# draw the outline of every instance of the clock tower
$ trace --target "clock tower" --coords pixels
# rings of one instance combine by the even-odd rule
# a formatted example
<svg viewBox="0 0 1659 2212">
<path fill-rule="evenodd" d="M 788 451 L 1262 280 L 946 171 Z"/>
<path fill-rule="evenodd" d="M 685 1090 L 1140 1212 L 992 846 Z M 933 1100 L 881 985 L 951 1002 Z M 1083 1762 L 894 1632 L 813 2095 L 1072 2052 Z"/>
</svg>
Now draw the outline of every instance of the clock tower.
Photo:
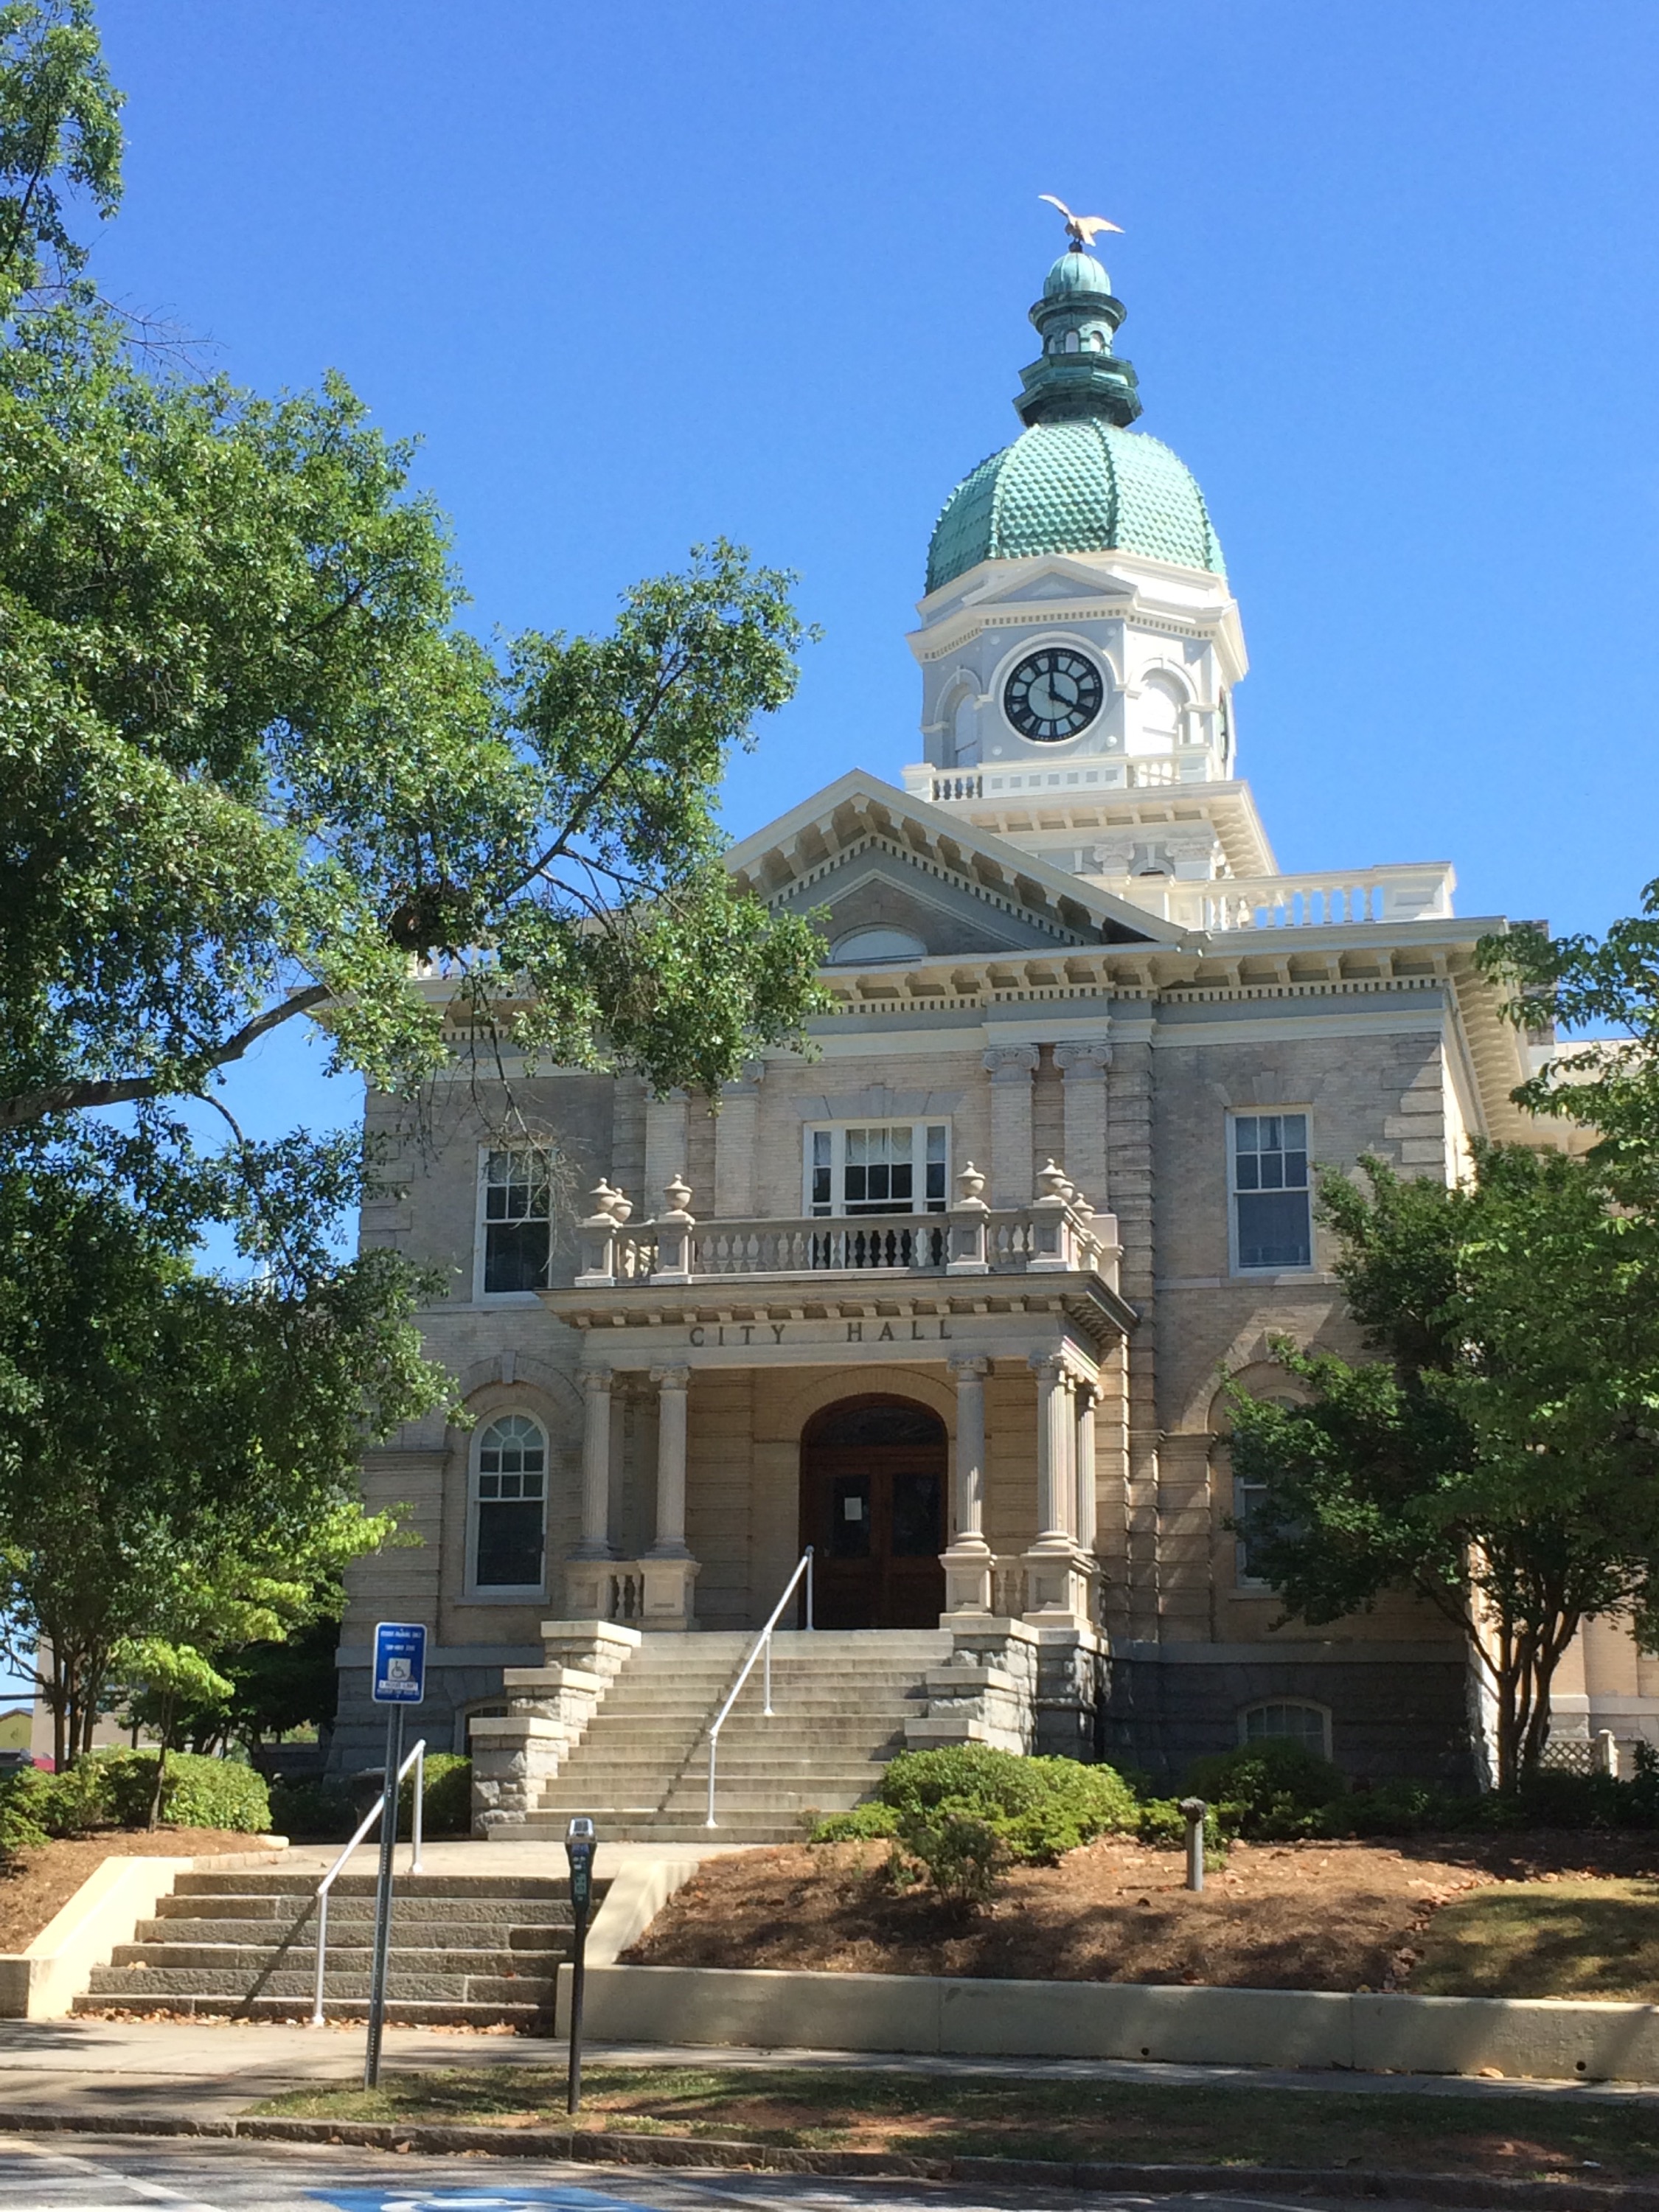
<svg viewBox="0 0 1659 2212">
<path fill-rule="evenodd" d="M 905 780 L 940 803 L 963 805 L 1056 864 L 1114 888 L 1149 878 L 1266 874 L 1274 866 L 1247 789 L 1237 778 L 1233 693 L 1249 663 L 1217 534 L 1196 480 L 1170 447 L 1134 427 L 1142 406 L 1133 367 L 1114 350 L 1126 311 L 1099 259 L 1073 246 L 1053 263 L 1030 315 L 1041 343 L 1014 404 L 1024 427 L 1018 438 L 975 468 L 952 491 L 933 531 L 921 625 L 909 640 L 923 672 L 923 759 Z"/>
</svg>

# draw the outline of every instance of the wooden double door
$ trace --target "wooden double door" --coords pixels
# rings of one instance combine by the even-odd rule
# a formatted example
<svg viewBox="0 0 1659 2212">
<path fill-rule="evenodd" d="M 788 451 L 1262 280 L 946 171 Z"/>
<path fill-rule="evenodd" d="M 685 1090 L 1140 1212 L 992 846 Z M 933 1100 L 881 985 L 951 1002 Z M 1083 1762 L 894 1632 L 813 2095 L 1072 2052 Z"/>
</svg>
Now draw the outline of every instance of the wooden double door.
<svg viewBox="0 0 1659 2212">
<path fill-rule="evenodd" d="M 926 1407 L 902 1398 L 868 1396 L 841 1401 L 816 1416 L 802 1436 L 801 1541 L 814 1545 L 815 1625 L 825 1628 L 935 1628 L 945 1603 L 945 1575 L 939 1559 L 946 1541 L 947 1436 L 942 1421 Z"/>
</svg>

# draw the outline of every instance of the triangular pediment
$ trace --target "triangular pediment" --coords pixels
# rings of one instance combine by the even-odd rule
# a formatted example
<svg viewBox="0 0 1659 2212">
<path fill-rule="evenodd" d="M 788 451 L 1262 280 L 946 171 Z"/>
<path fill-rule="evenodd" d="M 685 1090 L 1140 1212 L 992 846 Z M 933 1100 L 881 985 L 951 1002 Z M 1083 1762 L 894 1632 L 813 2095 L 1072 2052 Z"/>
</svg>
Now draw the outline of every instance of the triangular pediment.
<svg viewBox="0 0 1659 2212">
<path fill-rule="evenodd" d="M 992 603 L 1000 607 L 1088 602 L 1130 604 L 1134 597 L 1133 587 L 1121 579 L 1077 560 L 1052 556 L 1018 564 L 1003 564 L 1004 574 L 988 574 L 976 589 L 965 597 L 964 605 L 978 607 Z M 1010 565 L 1015 568 L 1012 575 L 1006 572 Z"/>
<path fill-rule="evenodd" d="M 915 958 L 983 957 L 1004 952 L 1117 943 L 1179 945 L 1184 931 L 865 771 L 854 769 L 731 849 L 726 864 L 737 879 L 781 911 L 826 910 L 831 939 L 875 928 L 908 933 L 920 948 Z"/>
</svg>

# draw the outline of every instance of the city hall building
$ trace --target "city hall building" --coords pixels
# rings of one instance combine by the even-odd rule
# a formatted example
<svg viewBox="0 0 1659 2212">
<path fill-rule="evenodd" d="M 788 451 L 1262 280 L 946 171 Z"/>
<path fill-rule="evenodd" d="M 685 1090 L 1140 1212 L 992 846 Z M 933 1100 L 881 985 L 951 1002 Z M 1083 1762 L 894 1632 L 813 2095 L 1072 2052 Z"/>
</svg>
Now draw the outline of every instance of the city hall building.
<svg viewBox="0 0 1659 2212">
<path fill-rule="evenodd" d="M 456 1375 L 471 1425 L 415 1425 L 368 1456 L 369 1502 L 402 1504 L 419 1542 L 361 1562 L 343 1635 L 337 1764 L 363 1764 L 380 1741 L 367 1698 L 369 1627 L 378 1617 L 424 1620 L 432 1648 L 428 1741 L 489 1747 L 504 1782 L 484 1791 L 485 1813 L 518 1819 L 580 1729 L 543 1662 L 561 1655 L 599 1680 L 635 1650 L 759 1629 L 808 1545 L 823 1665 L 854 1638 L 933 1632 L 909 1740 L 1016 1741 L 1178 1773 L 1191 1757 L 1261 1735 L 1291 1735 L 1360 1777 L 1470 1775 L 1470 1684 L 1455 1632 L 1403 1597 L 1331 1627 L 1287 1624 L 1251 1562 L 1249 1496 L 1228 1469 L 1224 1382 L 1293 1395 L 1270 1340 L 1356 1350 L 1311 1200 L 1316 1172 L 1375 1154 L 1411 1174 L 1455 1178 L 1470 1137 L 1534 1134 L 1510 1101 L 1528 1064 L 1474 956 L 1494 918 L 1459 918 L 1443 860 L 1283 874 L 1240 768 L 1233 700 L 1248 672 L 1243 629 L 1205 498 L 1176 453 L 1142 429 L 1134 371 L 1114 349 L 1123 309 L 1097 259 L 1070 249 L 1046 275 L 1014 437 L 952 490 L 933 528 L 913 647 L 921 677 L 921 756 L 898 787 L 852 766 L 729 853 L 732 875 L 778 911 L 821 914 L 832 1011 L 812 1022 L 813 1056 L 770 1051 L 718 1098 L 653 1094 L 635 1076 L 543 1072 L 511 1085 L 520 1142 L 462 1064 L 416 1148 L 391 1103 L 371 1098 L 368 1122 L 404 1149 L 362 1234 L 452 1272 L 455 1291 L 423 1316 L 429 1351 Z M 1658 1686 L 1624 1633 L 1591 1625 L 1563 1674 L 1557 1730 L 1639 1735 Z"/>
</svg>

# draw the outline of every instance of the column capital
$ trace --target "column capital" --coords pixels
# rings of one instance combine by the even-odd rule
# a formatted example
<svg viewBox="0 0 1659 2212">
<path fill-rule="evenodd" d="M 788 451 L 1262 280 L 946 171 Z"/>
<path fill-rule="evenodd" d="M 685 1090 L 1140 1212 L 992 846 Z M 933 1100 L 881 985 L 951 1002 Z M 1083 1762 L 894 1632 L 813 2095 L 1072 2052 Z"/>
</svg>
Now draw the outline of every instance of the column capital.
<svg viewBox="0 0 1659 2212">
<path fill-rule="evenodd" d="M 1039 1064 L 1039 1047 L 1031 1043 L 1014 1043 L 988 1047 L 982 1052 L 982 1064 L 994 1083 L 1015 1083 L 1024 1080 L 1029 1082 Z"/>
<path fill-rule="evenodd" d="M 1069 1382 L 1071 1375 L 1069 1364 L 1062 1352 L 1033 1352 L 1028 1355 L 1028 1365 L 1041 1382 L 1046 1381 L 1062 1387 Z"/>
<path fill-rule="evenodd" d="M 951 1375 L 958 1378 L 983 1378 L 989 1373 L 992 1363 L 988 1356 L 970 1354 L 956 1354 L 948 1358 L 947 1366 Z"/>
<path fill-rule="evenodd" d="M 1106 1040 L 1082 1040 L 1061 1043 L 1055 1048 L 1054 1059 L 1066 1081 L 1103 1079 L 1112 1059 L 1112 1046 Z"/>
<path fill-rule="evenodd" d="M 684 1390 L 688 1388 L 691 1371 L 688 1364 L 673 1364 L 653 1367 L 649 1371 L 650 1380 L 661 1389 Z"/>
<path fill-rule="evenodd" d="M 613 1370 L 608 1365 L 593 1365 L 585 1367 L 581 1371 L 581 1384 L 585 1395 L 589 1395 L 602 1392 L 609 1394 L 613 1383 Z"/>
</svg>

